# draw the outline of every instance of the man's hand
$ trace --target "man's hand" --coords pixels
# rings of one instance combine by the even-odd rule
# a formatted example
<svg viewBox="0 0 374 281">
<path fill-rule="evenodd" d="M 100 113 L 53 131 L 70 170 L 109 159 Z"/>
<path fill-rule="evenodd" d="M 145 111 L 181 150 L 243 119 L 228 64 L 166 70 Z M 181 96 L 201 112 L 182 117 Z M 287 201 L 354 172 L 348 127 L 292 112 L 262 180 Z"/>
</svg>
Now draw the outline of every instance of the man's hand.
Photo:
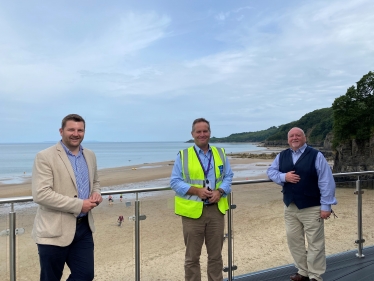
<svg viewBox="0 0 374 281">
<path fill-rule="evenodd" d="M 81 212 L 83 213 L 87 213 L 95 207 L 97 206 L 97 204 L 95 200 L 89 199 L 85 199 L 84 201 L 83 199 L 83 204 Z"/>
<path fill-rule="evenodd" d="M 191 186 L 189 190 L 187 192 L 188 195 L 195 195 L 204 200 L 210 198 L 212 195 L 212 191 L 210 191 L 206 188 L 200 188 L 192 186 Z"/>
<path fill-rule="evenodd" d="M 295 171 L 291 171 L 287 173 L 286 172 L 285 178 L 286 182 L 294 183 L 298 183 L 300 180 L 300 176 L 296 174 L 295 175 Z"/>
<path fill-rule="evenodd" d="M 321 213 L 320 217 L 323 219 L 328 219 L 330 217 L 331 213 L 331 211 L 322 211 L 321 209 Z"/>
<path fill-rule="evenodd" d="M 189 195 L 195 195 L 202 199 L 203 200 L 208 199 L 209 203 L 215 203 L 219 201 L 221 197 L 219 190 L 215 190 L 211 191 L 206 188 L 200 188 L 192 186 L 191 186 L 187 193 Z"/>
<path fill-rule="evenodd" d="M 93 193 L 92 193 L 89 199 L 92 201 L 96 202 L 97 207 L 103 200 L 103 199 L 101 195 L 102 194 L 100 194 L 96 192 L 95 192 Z"/>
<path fill-rule="evenodd" d="M 196 193 L 197 193 L 196 195 L 200 198 L 204 200 L 212 197 L 213 193 L 214 192 L 210 191 L 206 188 L 196 188 Z"/>
<path fill-rule="evenodd" d="M 208 198 L 210 204 L 211 203 L 216 203 L 220 200 L 221 196 L 220 192 L 218 191 L 220 190 L 216 190 L 212 191 L 212 196 Z"/>
</svg>

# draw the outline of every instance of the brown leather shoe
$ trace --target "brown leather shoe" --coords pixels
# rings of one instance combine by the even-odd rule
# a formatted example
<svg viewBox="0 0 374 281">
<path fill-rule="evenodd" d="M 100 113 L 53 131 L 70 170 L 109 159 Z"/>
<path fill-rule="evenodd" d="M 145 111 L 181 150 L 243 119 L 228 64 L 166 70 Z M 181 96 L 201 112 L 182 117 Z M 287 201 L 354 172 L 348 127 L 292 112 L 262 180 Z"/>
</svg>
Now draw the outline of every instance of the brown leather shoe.
<svg viewBox="0 0 374 281">
<path fill-rule="evenodd" d="M 290 276 L 290 280 L 295 281 L 309 281 L 309 277 L 306 277 L 297 273 L 295 274 Z"/>
</svg>

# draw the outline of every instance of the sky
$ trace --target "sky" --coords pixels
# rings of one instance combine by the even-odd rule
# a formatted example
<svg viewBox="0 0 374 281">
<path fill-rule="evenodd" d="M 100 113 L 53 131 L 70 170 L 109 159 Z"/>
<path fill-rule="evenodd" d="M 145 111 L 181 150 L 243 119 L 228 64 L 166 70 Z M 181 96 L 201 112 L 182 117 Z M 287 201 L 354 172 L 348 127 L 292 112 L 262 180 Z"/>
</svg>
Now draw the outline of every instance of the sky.
<svg viewBox="0 0 374 281">
<path fill-rule="evenodd" d="M 374 0 L 289 1 L 267 0 L 226 1 L 220 0 L 178 0 L 110 1 L 88 0 L 42 1 L 32 0 L 16 1 L 0 0 L 0 143 L 58 141 L 62 118 L 71 113 L 80 114 L 86 121 L 86 140 L 122 142 L 185 141 L 191 139 L 191 125 L 194 119 L 204 117 L 211 122 L 212 137 L 225 137 L 233 133 L 252 132 L 291 122 L 314 110 L 331 106 L 335 98 L 345 94 L 346 90 L 370 71 L 374 71 Z"/>
</svg>

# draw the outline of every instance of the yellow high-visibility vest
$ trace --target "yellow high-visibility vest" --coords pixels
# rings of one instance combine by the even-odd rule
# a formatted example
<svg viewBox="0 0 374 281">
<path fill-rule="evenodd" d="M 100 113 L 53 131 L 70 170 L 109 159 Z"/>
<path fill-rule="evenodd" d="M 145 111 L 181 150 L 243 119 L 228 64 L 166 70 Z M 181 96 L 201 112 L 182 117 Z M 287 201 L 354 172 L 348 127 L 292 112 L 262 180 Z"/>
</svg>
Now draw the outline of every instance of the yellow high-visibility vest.
<svg viewBox="0 0 374 281">
<path fill-rule="evenodd" d="M 201 166 L 199 159 L 194 150 L 194 146 L 181 151 L 180 152 L 182 167 L 182 173 L 184 181 L 192 186 L 199 188 L 203 188 L 203 185 L 205 177 L 203 168 Z M 175 214 L 195 219 L 200 217 L 202 214 L 204 202 L 197 195 L 187 195 L 183 196 L 175 195 Z M 224 149 L 210 146 L 213 154 L 216 179 L 216 184 L 215 189 L 219 188 L 224 177 L 225 169 L 226 157 Z M 226 197 L 221 197 L 218 203 L 218 208 L 223 215 L 228 209 L 228 202 Z"/>
</svg>

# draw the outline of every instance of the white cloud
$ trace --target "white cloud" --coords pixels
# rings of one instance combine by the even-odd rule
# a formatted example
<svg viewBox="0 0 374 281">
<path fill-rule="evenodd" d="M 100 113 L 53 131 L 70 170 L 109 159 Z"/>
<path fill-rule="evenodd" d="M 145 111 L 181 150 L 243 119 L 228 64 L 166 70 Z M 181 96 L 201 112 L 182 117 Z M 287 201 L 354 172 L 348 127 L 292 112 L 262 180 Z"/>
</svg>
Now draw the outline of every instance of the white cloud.
<svg viewBox="0 0 374 281">
<path fill-rule="evenodd" d="M 66 42 L 56 34 L 48 34 L 50 42 L 44 42 L 40 46 L 24 50 L 22 49 L 38 42 L 25 42 L 22 38 L 22 30 L 15 30 L 8 32 L 7 37 L 3 37 L 3 41 L 11 43 L 0 45 L 1 60 L 0 71 L 0 83 L 2 87 L 1 95 L 5 99 L 12 99 L 35 100 L 35 97 L 46 97 L 60 95 L 70 91 L 75 87 L 91 88 L 87 85 L 84 85 L 85 81 L 80 74 L 87 72 L 107 72 L 120 69 L 126 73 L 130 71 L 126 65 L 126 60 L 132 60 L 141 51 L 168 35 L 166 30 L 171 20 L 166 16 L 161 16 L 154 13 L 128 13 L 115 20 L 111 21 L 104 30 L 87 32 L 88 36 L 77 41 Z M 9 44 L 16 47 L 11 48 Z M 17 46 L 25 46 L 20 48 Z"/>
<path fill-rule="evenodd" d="M 214 7 L 193 3 L 194 7 L 183 11 L 146 2 L 141 5 L 119 2 L 94 8 L 100 2 L 94 2 L 90 11 L 76 7 L 48 7 L 49 14 L 38 14 L 37 5 L 29 11 L 40 16 L 32 19 L 18 15 L 0 4 L 0 70 L 0 109 L 9 119 L 0 118 L 0 130 L 3 122 L 22 131 L 22 119 L 28 117 L 28 128 L 37 127 L 38 120 L 53 122 L 62 118 L 66 111 L 83 112 L 97 128 L 97 140 L 169 140 L 171 132 L 174 139 L 188 139 L 190 123 L 197 117 L 204 116 L 210 120 L 217 136 L 222 136 L 244 131 L 256 131 L 298 119 L 304 114 L 323 107 L 329 107 L 335 98 L 345 93 L 346 89 L 373 68 L 374 63 L 372 31 L 374 27 L 373 2 L 368 0 L 352 1 L 336 1 L 302 2 L 258 2 L 249 7 L 243 2 L 218 2 Z M 49 139 L 36 131 L 26 135 L 14 133 L 8 139 Z"/>
</svg>

